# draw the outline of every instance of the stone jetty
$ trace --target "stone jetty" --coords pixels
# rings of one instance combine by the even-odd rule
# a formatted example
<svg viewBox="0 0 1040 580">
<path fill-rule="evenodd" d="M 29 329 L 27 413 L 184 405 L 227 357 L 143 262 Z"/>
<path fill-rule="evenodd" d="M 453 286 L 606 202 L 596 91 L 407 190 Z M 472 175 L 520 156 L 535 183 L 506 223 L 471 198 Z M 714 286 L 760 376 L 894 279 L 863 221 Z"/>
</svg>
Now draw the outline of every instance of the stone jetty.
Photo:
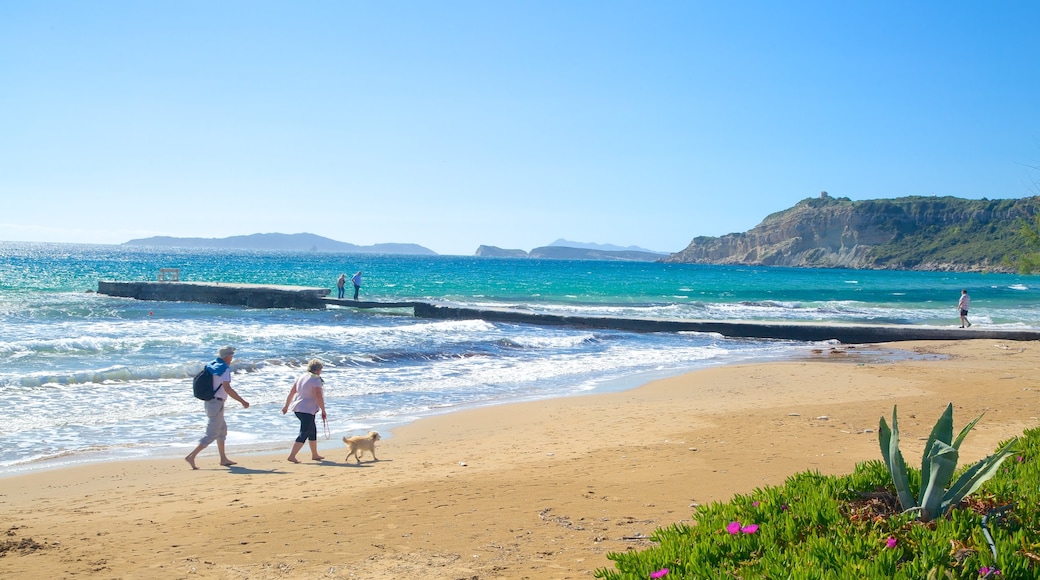
<svg viewBox="0 0 1040 580">
<path fill-rule="evenodd" d="M 961 329 L 953 327 L 881 324 L 839 324 L 829 323 L 632 318 L 583 316 L 530 312 L 504 308 L 470 308 L 452 304 L 412 301 L 359 301 L 329 298 L 330 289 L 289 286 L 166 281 L 129 282 L 101 281 L 97 289 L 100 294 L 144 300 L 201 302 L 262 308 L 322 309 L 329 305 L 365 309 L 386 309 L 411 308 L 415 317 L 437 319 L 480 319 L 495 322 L 611 329 L 638 332 L 697 332 L 714 333 L 725 337 L 812 341 L 835 340 L 847 344 L 924 340 L 990 339 L 1019 341 L 1040 340 L 1040 330 L 1020 329 L 989 329 L 983 328 Z"/>
<path fill-rule="evenodd" d="M 524 312 L 510 309 L 470 308 L 442 304 L 416 303 L 413 314 L 418 317 L 448 319 L 477 319 L 499 322 L 568 326 L 623 330 L 638 332 L 699 332 L 712 333 L 731 338 L 753 338 L 810 341 L 836 340 L 842 343 L 853 344 L 921 340 L 947 340 L 987 338 L 1005 340 L 1040 340 L 1040 330 L 984 329 L 963 329 L 939 326 L 755 321 L 734 321 L 674 319 L 628 318 L 565 315 Z"/>
<path fill-rule="evenodd" d="M 263 308 L 320 309 L 326 307 L 323 298 L 332 291 L 326 288 L 270 285 L 214 283 L 176 281 L 152 281 L 132 282 L 98 281 L 98 293 L 107 295 L 141 300 L 195 302 Z"/>
</svg>

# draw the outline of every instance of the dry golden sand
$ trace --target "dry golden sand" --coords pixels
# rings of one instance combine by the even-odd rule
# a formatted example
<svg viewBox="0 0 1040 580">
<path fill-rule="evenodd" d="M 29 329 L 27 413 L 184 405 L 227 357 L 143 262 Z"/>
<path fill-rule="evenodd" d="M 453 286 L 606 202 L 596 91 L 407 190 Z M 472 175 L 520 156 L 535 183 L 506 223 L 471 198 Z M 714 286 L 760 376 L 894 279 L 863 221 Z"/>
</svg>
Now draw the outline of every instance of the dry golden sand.
<svg viewBox="0 0 1040 580">
<path fill-rule="evenodd" d="M 218 466 L 215 450 L 204 451 L 194 472 L 181 459 L 98 464 L 0 479 L 0 577 L 7 578 L 590 578 L 594 569 L 611 566 L 607 553 L 642 548 L 655 528 L 691 519 L 695 506 L 782 482 L 794 472 L 846 473 L 859 461 L 880 458 L 876 437 L 878 419 L 898 402 L 904 454 L 915 462 L 930 428 L 947 403 L 953 401 L 957 429 L 983 411 L 987 414 L 961 448 L 964 462 L 989 454 L 999 442 L 1037 425 L 1038 393 L 1033 384 L 1040 362 L 1040 343 L 967 340 L 887 345 L 943 357 L 881 363 L 862 348 L 820 352 L 805 360 L 715 368 L 655 382 L 630 391 L 478 409 L 427 419 L 398 430 L 376 447 L 380 462 L 344 463 L 345 450 L 329 440 L 320 450 L 333 462 L 289 464 L 284 456 L 233 456 L 240 464 L 230 469 Z"/>
</svg>

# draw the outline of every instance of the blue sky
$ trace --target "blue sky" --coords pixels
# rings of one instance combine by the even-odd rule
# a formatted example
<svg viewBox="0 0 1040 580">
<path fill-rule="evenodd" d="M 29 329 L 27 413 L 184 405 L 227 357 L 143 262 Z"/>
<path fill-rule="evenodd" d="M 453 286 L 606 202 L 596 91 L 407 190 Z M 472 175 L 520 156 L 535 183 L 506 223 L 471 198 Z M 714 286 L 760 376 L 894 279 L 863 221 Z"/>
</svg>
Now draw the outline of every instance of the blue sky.
<svg viewBox="0 0 1040 580">
<path fill-rule="evenodd" d="M 5 0 L 0 12 L 0 240 L 115 244 L 156 235 L 211 237 L 272 232 L 309 232 L 360 245 L 388 242 L 417 243 L 443 254 L 472 254 L 480 244 L 529 250 L 560 238 L 678 252 L 696 236 L 746 231 L 768 215 L 822 191 L 856 200 L 919 195 L 1014 198 L 1035 194 L 1040 162 L 1040 33 L 1040 2 L 586 2 L 126 1 L 80 2 Z"/>
</svg>

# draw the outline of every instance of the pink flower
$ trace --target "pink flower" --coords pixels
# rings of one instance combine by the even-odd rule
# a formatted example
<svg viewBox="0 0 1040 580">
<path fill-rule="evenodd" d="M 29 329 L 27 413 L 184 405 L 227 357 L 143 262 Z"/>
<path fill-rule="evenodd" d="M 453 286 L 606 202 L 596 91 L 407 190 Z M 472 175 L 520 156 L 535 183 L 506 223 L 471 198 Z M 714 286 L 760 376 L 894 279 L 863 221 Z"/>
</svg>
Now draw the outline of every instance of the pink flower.
<svg viewBox="0 0 1040 580">
<path fill-rule="evenodd" d="M 759 501 L 755 501 L 751 503 L 752 507 L 757 507 L 761 504 L 760 503 Z"/>
<path fill-rule="evenodd" d="M 650 579 L 656 579 L 661 578 L 665 576 L 669 573 L 669 568 L 663 568 L 650 574 Z"/>
<path fill-rule="evenodd" d="M 897 544 L 897 542 L 896 538 L 892 537 L 888 537 L 886 543 L 887 548 L 892 549 L 890 548 L 895 548 Z"/>
<path fill-rule="evenodd" d="M 984 566 L 979 569 L 979 575 L 983 577 L 993 576 L 1002 574 L 1000 570 L 996 568 L 991 568 Z"/>
<path fill-rule="evenodd" d="M 756 524 L 750 524 L 746 526 L 741 526 L 740 522 L 736 521 L 733 521 L 726 526 L 726 530 L 729 534 L 734 535 L 739 533 L 752 534 L 756 533 L 760 527 Z"/>
</svg>

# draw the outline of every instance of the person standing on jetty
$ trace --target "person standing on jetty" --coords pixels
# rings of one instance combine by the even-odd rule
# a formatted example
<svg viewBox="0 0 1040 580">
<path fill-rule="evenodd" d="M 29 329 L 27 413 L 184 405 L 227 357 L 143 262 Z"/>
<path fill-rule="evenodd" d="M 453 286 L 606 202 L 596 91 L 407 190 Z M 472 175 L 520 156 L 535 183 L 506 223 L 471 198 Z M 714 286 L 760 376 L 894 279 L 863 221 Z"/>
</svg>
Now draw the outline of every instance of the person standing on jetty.
<svg viewBox="0 0 1040 580">
<path fill-rule="evenodd" d="M 970 298 L 966 289 L 963 289 L 961 296 L 956 307 L 959 309 L 961 324 L 960 328 L 970 327 L 971 325 L 967 318 L 970 304 Z"/>
<path fill-rule="evenodd" d="M 359 290 L 361 286 L 362 276 L 362 272 L 358 271 L 352 278 L 352 282 L 354 287 L 354 294 L 353 298 L 356 302 L 358 300 Z"/>
<path fill-rule="evenodd" d="M 337 281 L 338 299 L 343 299 L 345 295 L 345 282 L 346 280 L 344 272 L 343 274 L 342 272 Z"/>
<path fill-rule="evenodd" d="M 300 463 L 296 456 L 303 446 L 305 440 L 309 445 L 313 461 L 319 461 L 325 459 L 317 453 L 317 431 L 315 419 L 316 414 L 320 409 L 323 422 L 327 419 L 323 394 L 323 380 L 320 376 L 323 368 L 323 363 L 315 358 L 308 362 L 307 372 L 296 379 L 287 397 L 285 404 L 281 410 L 284 415 L 291 408 L 300 422 L 300 432 L 293 445 L 287 460 L 294 463 Z"/>
<path fill-rule="evenodd" d="M 231 466 L 237 464 L 226 457 L 225 444 L 228 430 L 224 415 L 224 404 L 226 399 L 230 397 L 241 403 L 245 409 L 251 405 L 237 393 L 230 385 L 231 377 L 230 366 L 236 349 L 228 345 L 219 349 L 217 359 L 213 362 L 208 364 L 207 368 L 213 378 L 214 398 L 204 401 L 205 409 L 208 419 L 205 435 L 200 439 L 197 447 L 185 457 L 185 461 L 191 466 L 193 470 L 198 470 L 195 461 L 198 454 L 216 440 L 221 466 Z"/>
</svg>

